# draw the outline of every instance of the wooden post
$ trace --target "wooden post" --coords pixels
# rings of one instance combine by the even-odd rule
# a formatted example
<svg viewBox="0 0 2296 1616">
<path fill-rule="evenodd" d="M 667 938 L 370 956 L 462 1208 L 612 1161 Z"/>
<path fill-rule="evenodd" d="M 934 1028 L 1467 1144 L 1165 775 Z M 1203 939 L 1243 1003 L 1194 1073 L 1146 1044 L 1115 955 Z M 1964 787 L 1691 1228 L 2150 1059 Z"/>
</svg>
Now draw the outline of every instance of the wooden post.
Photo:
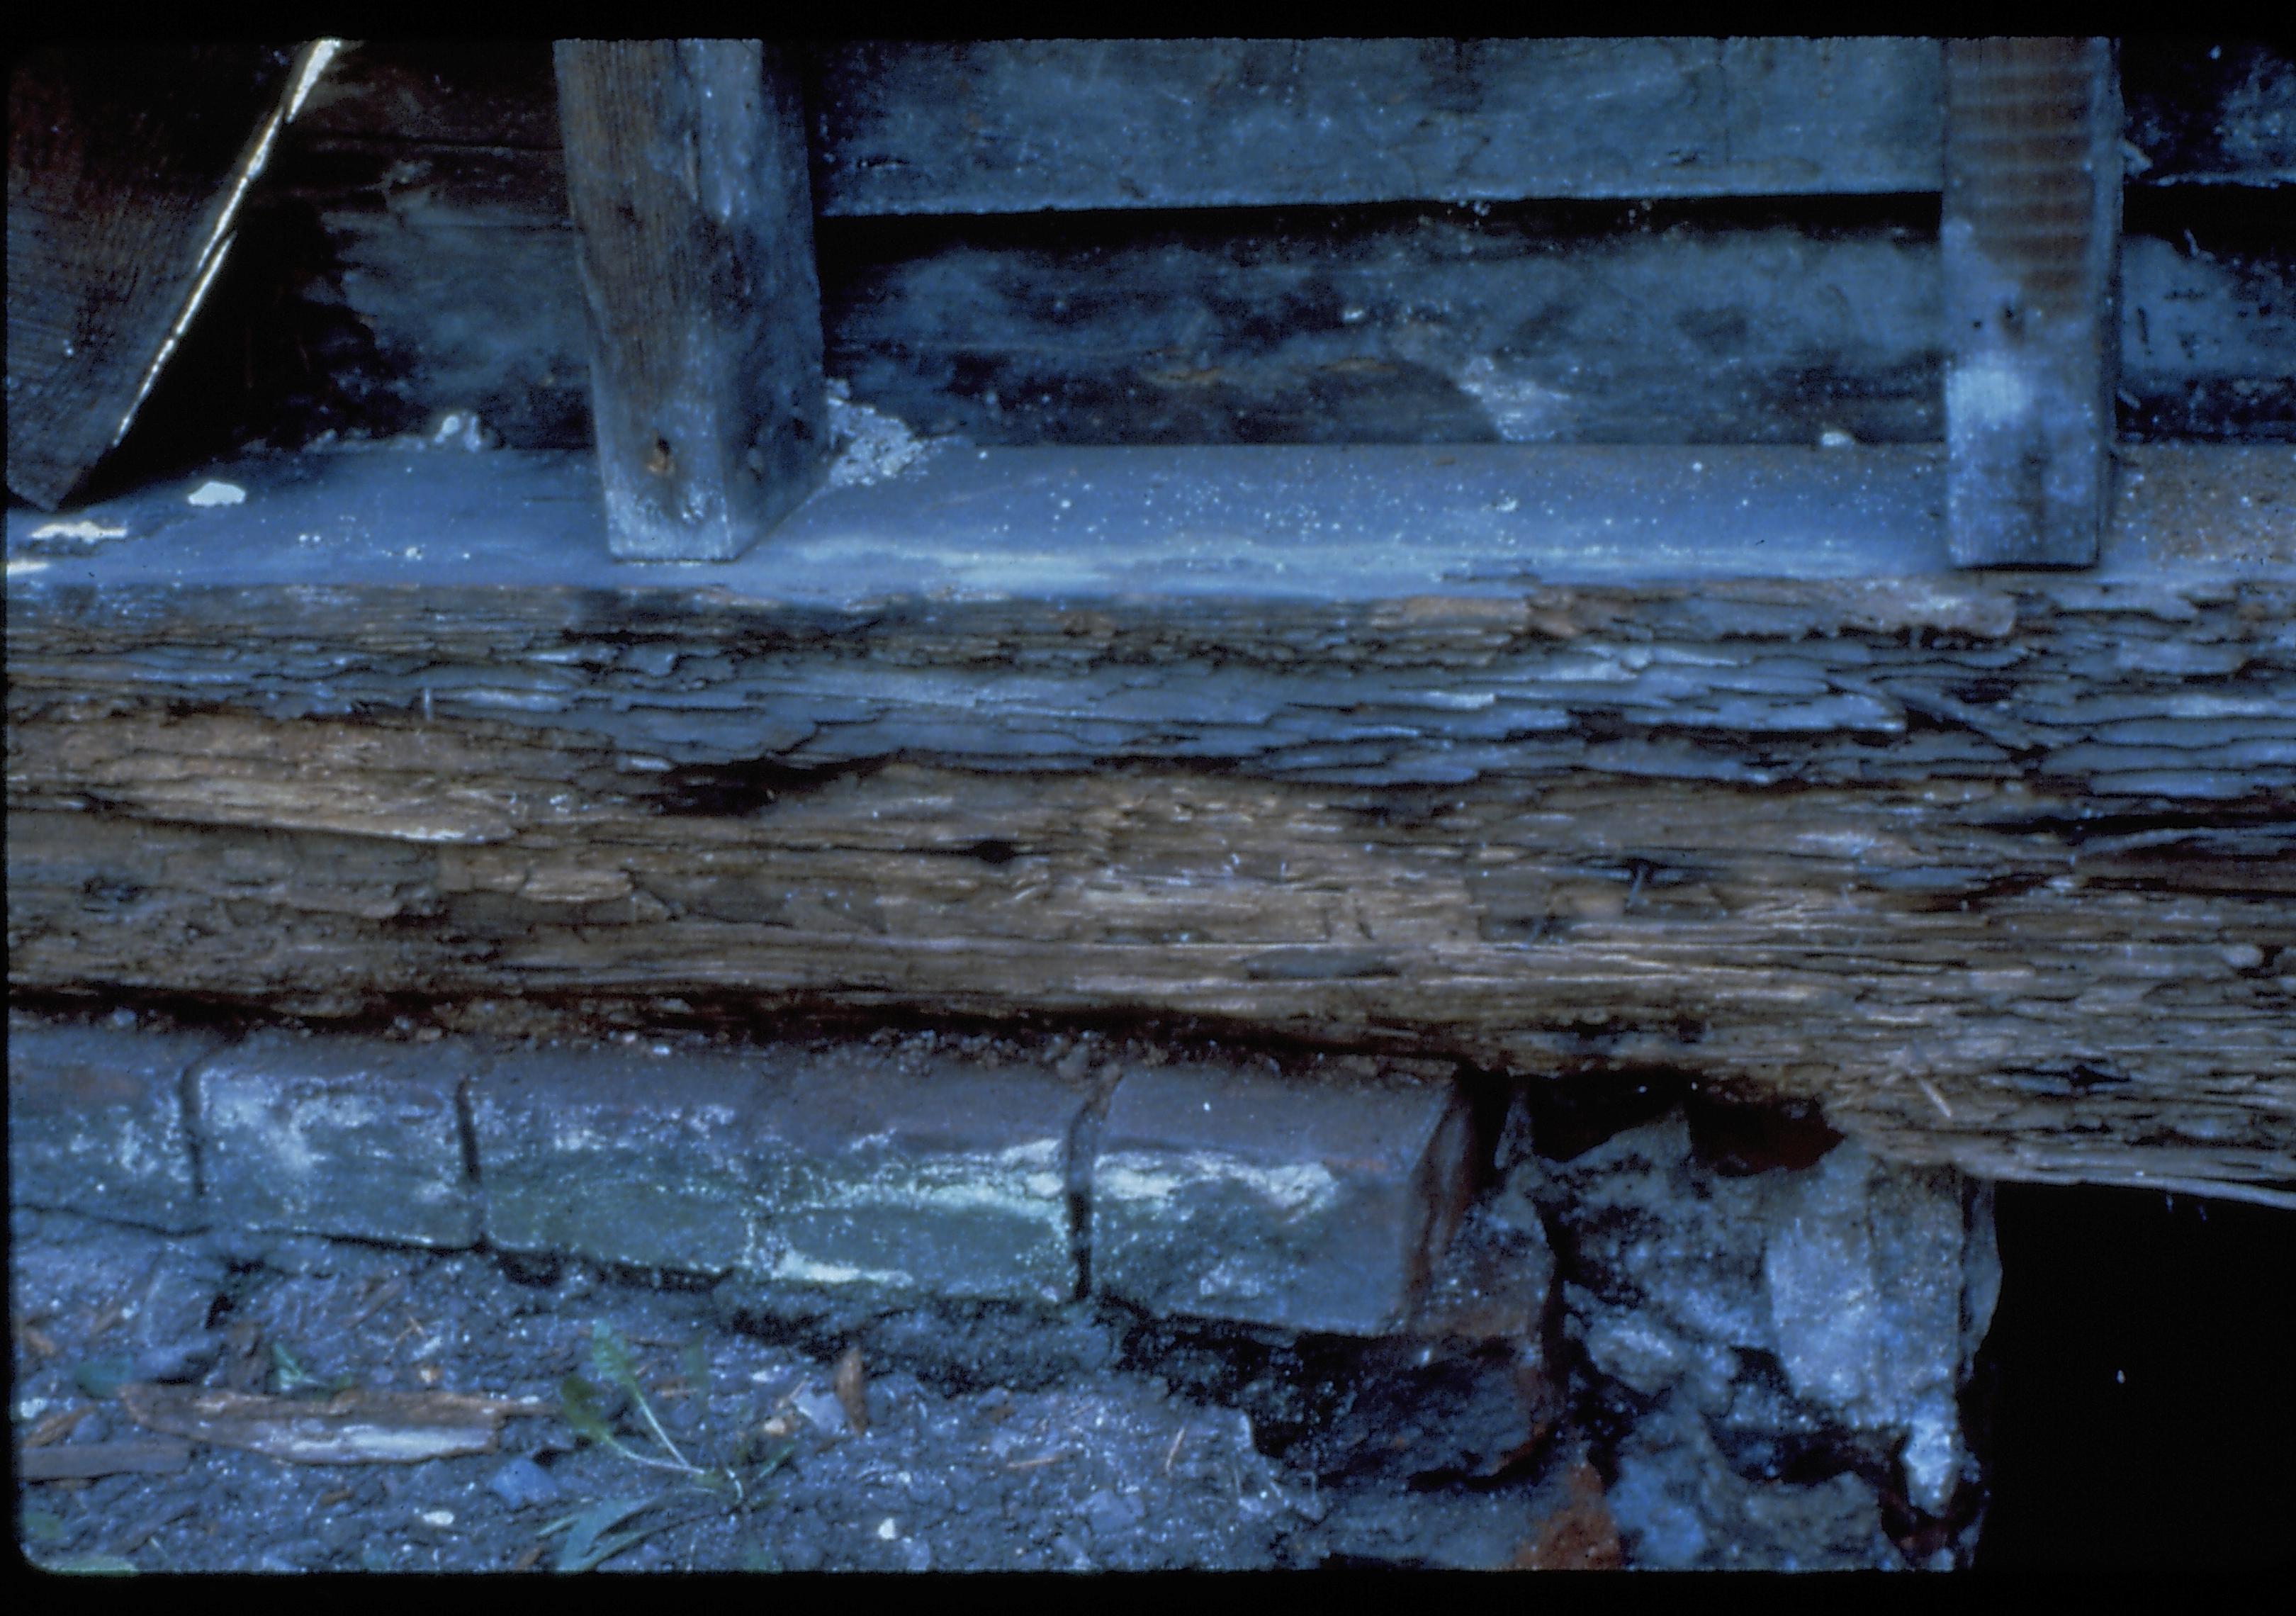
<svg viewBox="0 0 2296 1616">
<path fill-rule="evenodd" d="M 1948 40 L 1945 48 L 1945 158 L 1941 247 L 1949 337 L 1946 392 L 1950 551 L 1958 565 L 2093 565 L 2110 498 L 2118 335 L 2115 306 L 2120 216 L 2120 107 L 2111 41 L 2101 39 Z"/>
<path fill-rule="evenodd" d="M 793 70 L 779 51 L 757 40 L 560 41 L 554 52 L 569 189 L 592 339 L 594 429 L 613 554 L 625 559 L 731 560 L 808 496 L 819 477 L 827 443 L 819 307 L 802 103 Z"/>
</svg>

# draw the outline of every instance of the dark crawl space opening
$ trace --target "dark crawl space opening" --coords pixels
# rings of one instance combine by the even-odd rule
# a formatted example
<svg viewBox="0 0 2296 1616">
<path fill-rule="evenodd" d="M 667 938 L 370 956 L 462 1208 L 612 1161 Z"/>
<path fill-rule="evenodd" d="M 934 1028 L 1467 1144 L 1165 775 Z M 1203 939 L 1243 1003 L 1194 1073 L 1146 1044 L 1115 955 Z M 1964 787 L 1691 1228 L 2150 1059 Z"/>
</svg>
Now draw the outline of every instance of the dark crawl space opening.
<svg viewBox="0 0 2296 1616">
<path fill-rule="evenodd" d="M 1986 1350 L 1990 1360 L 1992 1502 L 1975 1561 L 1981 1571 L 2135 1568 L 2194 1571 L 2286 1567 L 2296 1560 L 2296 1329 L 2288 1303 L 2296 1273 L 2296 1219 L 2288 1213 L 2227 1201 L 2093 1186 L 2002 1185 L 1996 1202 L 2003 1287 Z"/>
</svg>

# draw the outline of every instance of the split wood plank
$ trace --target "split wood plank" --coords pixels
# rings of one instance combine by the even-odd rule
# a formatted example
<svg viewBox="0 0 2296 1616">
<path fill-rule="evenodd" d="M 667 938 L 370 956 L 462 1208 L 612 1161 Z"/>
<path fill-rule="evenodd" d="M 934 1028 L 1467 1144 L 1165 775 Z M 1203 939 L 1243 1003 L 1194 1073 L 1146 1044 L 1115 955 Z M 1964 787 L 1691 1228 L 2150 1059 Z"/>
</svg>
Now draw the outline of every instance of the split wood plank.
<svg viewBox="0 0 2296 1616">
<path fill-rule="evenodd" d="M 733 559 L 808 495 L 817 481 L 827 446 L 819 302 L 801 102 L 796 77 L 780 50 L 755 40 L 561 41 L 555 56 L 570 198 L 591 337 L 594 428 L 613 554 L 632 559 L 695 561 Z"/>
</svg>

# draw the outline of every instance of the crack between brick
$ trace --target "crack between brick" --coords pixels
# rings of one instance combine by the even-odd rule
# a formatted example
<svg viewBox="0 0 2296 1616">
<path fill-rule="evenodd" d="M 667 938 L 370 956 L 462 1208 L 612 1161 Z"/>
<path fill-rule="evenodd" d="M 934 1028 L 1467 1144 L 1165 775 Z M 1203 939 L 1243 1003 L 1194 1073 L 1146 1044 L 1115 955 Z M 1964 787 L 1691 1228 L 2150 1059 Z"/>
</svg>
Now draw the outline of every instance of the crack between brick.
<svg viewBox="0 0 2296 1616">
<path fill-rule="evenodd" d="M 1086 1301 L 1093 1292 L 1091 1180 L 1102 1125 L 1122 1076 L 1120 1068 L 1111 1066 L 1096 1079 L 1094 1091 L 1070 1124 L 1066 1143 L 1064 1192 L 1070 1223 L 1070 1251 L 1076 1275 L 1076 1287 L 1072 1301 Z"/>
<path fill-rule="evenodd" d="M 204 1052 L 184 1064 L 176 1079 L 178 1100 L 194 1201 L 204 1211 L 208 1207 L 209 1193 L 203 1128 L 199 1103 L 199 1078 L 208 1066 L 235 1046 L 228 1042 Z"/>
</svg>

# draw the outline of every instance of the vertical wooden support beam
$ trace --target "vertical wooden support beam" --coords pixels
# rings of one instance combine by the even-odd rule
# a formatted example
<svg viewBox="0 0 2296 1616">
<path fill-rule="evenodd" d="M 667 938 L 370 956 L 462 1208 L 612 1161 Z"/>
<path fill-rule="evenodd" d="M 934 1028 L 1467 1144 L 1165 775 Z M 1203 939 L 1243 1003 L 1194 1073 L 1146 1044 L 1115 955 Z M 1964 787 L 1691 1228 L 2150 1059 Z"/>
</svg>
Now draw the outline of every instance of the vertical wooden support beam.
<svg viewBox="0 0 2296 1616">
<path fill-rule="evenodd" d="M 820 473 L 827 441 L 818 288 L 801 98 L 792 66 L 777 49 L 754 40 L 561 41 L 554 49 L 570 195 L 592 336 L 594 418 L 613 554 L 625 558 L 695 561 L 733 559 L 810 493 Z"/>
<path fill-rule="evenodd" d="M 1946 394 L 1950 551 L 1959 565 L 2074 566 L 2094 564 L 2111 492 L 2118 326 L 2114 307 L 2120 212 L 2120 107 L 2111 41 L 2102 39 L 1949 40 L 1945 46 L 1945 160 L 1941 245 L 1949 335 Z"/>
</svg>

